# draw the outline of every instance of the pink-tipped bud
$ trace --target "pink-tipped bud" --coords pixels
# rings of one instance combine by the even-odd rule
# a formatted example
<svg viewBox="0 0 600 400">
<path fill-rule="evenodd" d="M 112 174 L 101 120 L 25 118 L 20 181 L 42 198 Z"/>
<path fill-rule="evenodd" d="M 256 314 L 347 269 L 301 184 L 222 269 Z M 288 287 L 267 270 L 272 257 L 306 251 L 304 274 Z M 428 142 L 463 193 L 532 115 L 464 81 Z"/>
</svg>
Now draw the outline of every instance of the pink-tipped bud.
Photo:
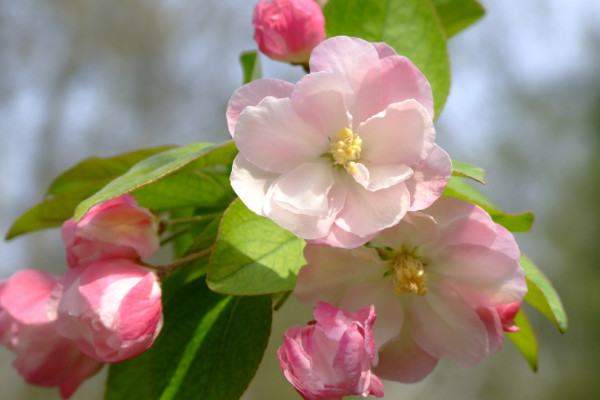
<svg viewBox="0 0 600 400">
<path fill-rule="evenodd" d="M 58 386 L 61 396 L 66 399 L 72 395 L 82 382 L 93 375 L 101 368 L 103 364 L 82 354 L 73 341 L 59 335 L 55 330 L 52 321 L 47 315 L 48 301 L 51 293 L 58 279 L 50 273 L 34 270 L 23 270 L 16 273 L 8 280 L 0 282 L 0 342 L 17 355 L 13 365 L 19 373 L 28 383 L 46 387 Z"/>
<path fill-rule="evenodd" d="M 66 220 L 62 227 L 61 236 L 66 249 L 67 261 L 71 268 L 86 265 L 96 260 L 108 258 L 126 258 L 133 259 L 152 256 L 159 249 L 158 226 L 158 220 L 148 209 L 139 207 L 134 197 L 128 193 L 118 197 L 93 206 L 80 221 L 76 222 L 72 219 Z"/>
<path fill-rule="evenodd" d="M 273 59 L 294 64 L 307 64 L 311 53 L 314 47 L 326 38 L 325 27 L 325 21 L 322 10 L 314 0 L 275 0 L 271 2 L 261 1 L 255 6 L 253 18 L 254 38 L 261 52 Z"/>
<path fill-rule="evenodd" d="M 161 298 L 161 290 L 154 273 L 142 266 L 128 259 L 99 260 L 86 267 L 73 268 L 60 280 L 53 293 L 51 301 L 57 305 L 55 327 L 60 334 L 75 341 L 79 349 L 88 356 L 102 362 L 120 362 L 141 354 L 151 346 L 158 335 L 163 324 Z"/>
<path fill-rule="evenodd" d="M 382 383 L 370 370 L 374 361 L 375 345 L 372 329 L 376 316 L 374 306 L 363 308 L 354 313 L 339 309 L 320 301 L 313 313 L 315 320 L 305 327 L 294 326 L 285 331 L 284 342 L 277 352 L 280 365 L 286 378 L 305 400 L 316 400 L 339 399 L 345 396 L 355 395 L 383 397 L 384 391 Z"/>
</svg>

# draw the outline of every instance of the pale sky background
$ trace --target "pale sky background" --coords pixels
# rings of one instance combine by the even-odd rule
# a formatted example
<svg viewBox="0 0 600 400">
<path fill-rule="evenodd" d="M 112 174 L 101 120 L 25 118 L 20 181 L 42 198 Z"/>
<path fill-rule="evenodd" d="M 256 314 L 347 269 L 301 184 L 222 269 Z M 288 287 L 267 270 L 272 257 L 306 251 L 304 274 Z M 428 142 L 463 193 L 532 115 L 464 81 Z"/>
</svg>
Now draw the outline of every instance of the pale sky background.
<svg viewBox="0 0 600 400">
<path fill-rule="evenodd" d="M 549 323 L 529 312 L 540 338 L 540 372 L 532 374 L 511 344 L 476 368 L 464 370 L 444 361 L 425 381 L 411 386 L 385 382 L 388 399 L 449 399 L 564 398 L 564 392 L 582 400 L 600 391 L 596 376 L 600 366 L 598 302 L 584 290 L 595 286 L 597 275 L 574 258 L 586 254 L 596 255 L 597 213 L 590 214 L 595 202 L 586 193 L 599 194 L 596 155 L 599 147 L 600 67 L 600 2 L 595 0 L 485 0 L 487 15 L 472 27 L 452 38 L 449 45 L 454 83 L 444 111 L 437 124 L 438 142 L 454 158 L 485 167 L 489 179 L 485 191 L 502 207 L 513 212 L 532 210 L 537 213 L 533 233 L 517 235 L 521 248 L 541 266 L 559 289 L 571 318 L 570 331 L 561 337 Z M 255 0 L 153 1 L 34 0 L 0 1 L 0 229 L 4 234 L 17 217 L 38 202 L 54 176 L 89 156 L 110 156 L 143 147 L 228 139 L 224 115 L 227 99 L 242 81 L 238 59 L 239 52 L 255 48 L 250 21 Z M 0 280 L 21 268 L 38 268 L 63 273 L 66 269 L 58 230 L 48 230 L 0 243 Z M 311 312 L 291 301 L 276 317 L 272 339 L 259 373 L 243 400 L 273 398 L 300 399 L 280 373 L 274 354 L 286 326 L 308 322 Z M 58 399 L 57 390 L 27 387 L 10 366 L 13 354 L 0 348 L 0 385 L 5 399 Z M 301 69 L 262 58 L 265 76 L 295 81 L 303 75 Z M 85 383 L 72 398 L 76 400 L 102 399 L 104 373 Z"/>
</svg>

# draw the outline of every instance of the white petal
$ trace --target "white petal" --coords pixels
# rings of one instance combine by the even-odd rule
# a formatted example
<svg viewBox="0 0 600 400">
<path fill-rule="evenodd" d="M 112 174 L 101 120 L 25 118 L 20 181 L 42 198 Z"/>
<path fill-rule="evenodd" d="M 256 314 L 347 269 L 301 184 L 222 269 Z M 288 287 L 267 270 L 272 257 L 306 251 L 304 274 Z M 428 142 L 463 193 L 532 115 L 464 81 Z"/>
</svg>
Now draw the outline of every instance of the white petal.
<svg viewBox="0 0 600 400">
<path fill-rule="evenodd" d="M 489 346 L 486 328 L 475 310 L 466 303 L 453 291 L 445 288 L 438 288 L 434 291 L 431 287 L 425 296 L 418 297 L 414 296 L 406 306 L 407 319 L 413 338 L 421 348 L 433 356 L 439 358 L 449 358 L 460 366 L 470 367 L 484 359 L 489 353 Z"/>
<path fill-rule="evenodd" d="M 226 114 L 228 127 L 231 135 L 233 138 L 239 115 L 247 106 L 255 106 L 263 99 L 268 96 L 279 98 L 289 97 L 294 87 L 292 83 L 286 81 L 275 79 L 260 79 L 249 83 L 237 89 L 230 98 Z"/>
<path fill-rule="evenodd" d="M 323 301 L 339 308 L 348 290 L 354 286 L 367 282 L 379 281 L 388 269 L 387 265 L 381 262 L 375 250 L 362 247 L 351 250 L 344 250 L 328 246 L 308 244 L 303 251 L 307 264 L 300 269 L 293 295 L 303 304 L 315 307 L 319 301 Z"/>
<path fill-rule="evenodd" d="M 420 381 L 425 377 L 434 369 L 438 362 L 438 358 L 432 356 L 419 347 L 412 337 L 409 327 L 405 324 L 402 329 L 401 334 L 381 347 L 379 351 L 379 359 L 377 364 L 373 371 L 378 376 L 384 379 L 392 380 L 404 383 L 414 383 Z"/>
<path fill-rule="evenodd" d="M 263 210 L 263 206 L 266 194 L 273 181 L 279 176 L 278 174 L 270 173 L 260 169 L 245 159 L 242 155 L 238 154 L 234 160 L 230 178 L 232 187 L 238 196 L 250 210 L 259 215 L 264 215 Z"/>
<path fill-rule="evenodd" d="M 435 263 L 432 263 L 429 267 L 432 272 L 436 274 L 436 279 L 442 279 L 453 288 L 473 307 L 493 307 L 498 305 L 512 303 L 522 299 L 527 290 L 523 272 L 517 261 L 509 256 L 483 246 L 462 244 L 447 247 L 440 252 Z"/>
<path fill-rule="evenodd" d="M 322 159 L 315 162 L 306 163 L 302 164 L 290 172 L 283 175 L 273 183 L 272 188 L 271 200 L 275 202 L 280 206 L 291 211 L 313 216 L 327 216 L 329 213 L 329 192 L 335 182 L 330 162 Z"/>
<path fill-rule="evenodd" d="M 311 121 L 311 125 L 318 127 L 318 131 L 322 133 L 325 140 L 330 137 L 338 133 L 341 129 L 351 126 L 351 118 L 348 113 L 346 105 L 346 99 L 352 95 L 351 90 L 346 81 L 341 76 L 328 72 L 315 72 L 307 75 L 297 83 L 291 98 L 299 115 L 303 118 Z"/>
<path fill-rule="evenodd" d="M 380 63 L 377 51 L 372 44 L 361 39 L 344 36 L 337 36 L 320 43 L 313 51 L 309 62 L 311 72 L 326 71 L 333 72 L 342 76 L 346 79 L 355 92 L 356 90 L 371 67 L 375 67 L 380 68 Z"/>
<path fill-rule="evenodd" d="M 282 173 L 293 169 L 302 163 L 314 160 L 329 150 L 327 138 L 317 127 L 310 125 L 310 121 L 303 118 L 297 113 L 291 100 L 287 98 L 279 99 L 267 97 L 256 106 L 246 107 L 238 119 L 234 140 L 241 154 L 249 161 L 261 169 L 271 172 L 277 172 Z"/>
<path fill-rule="evenodd" d="M 360 236 L 366 236 L 397 224 L 405 215 L 409 205 L 410 200 L 406 187 L 401 183 L 386 189 L 382 189 L 375 192 L 368 191 L 353 181 L 351 185 L 347 185 L 348 191 L 344 207 L 337 216 L 336 223 L 342 229 Z"/>
<path fill-rule="evenodd" d="M 413 175 L 413 170 L 409 167 L 403 164 L 380 165 L 357 163 L 356 166 L 356 173 L 352 175 L 356 182 L 369 191 L 375 191 L 388 188 L 406 180 Z"/>
<path fill-rule="evenodd" d="M 389 105 L 385 110 L 370 118 L 359 126 L 356 132 L 363 140 L 361 158 L 363 162 L 368 161 L 375 164 L 405 164 L 411 166 L 416 165 L 426 158 L 433 149 L 435 138 L 435 130 L 430 117 L 424 107 L 414 100 L 407 100 L 402 102 Z"/>
</svg>

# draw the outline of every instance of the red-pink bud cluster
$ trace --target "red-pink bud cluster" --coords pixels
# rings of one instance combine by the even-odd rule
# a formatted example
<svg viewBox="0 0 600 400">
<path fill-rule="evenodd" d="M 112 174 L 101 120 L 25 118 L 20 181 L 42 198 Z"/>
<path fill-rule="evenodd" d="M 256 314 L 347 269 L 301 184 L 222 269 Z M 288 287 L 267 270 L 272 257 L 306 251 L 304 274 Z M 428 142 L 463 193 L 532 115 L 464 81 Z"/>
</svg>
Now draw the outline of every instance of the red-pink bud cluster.
<svg viewBox="0 0 600 400">
<path fill-rule="evenodd" d="M 71 219 L 62 224 L 62 238 L 66 248 L 66 258 L 71 269 L 61 278 L 48 273 L 35 270 L 21 270 L 10 278 L 0 282 L 0 343 L 16 354 L 14 366 L 27 382 L 43 386 L 58 386 L 63 399 L 70 397 L 80 384 L 99 370 L 103 363 L 120 362 L 140 354 L 150 347 L 158 335 L 162 326 L 161 290 L 156 274 L 142 263 L 141 258 L 153 255 L 159 247 L 157 218 L 148 210 L 139 206 L 133 196 L 126 194 L 94 206 L 78 223 Z"/>
</svg>

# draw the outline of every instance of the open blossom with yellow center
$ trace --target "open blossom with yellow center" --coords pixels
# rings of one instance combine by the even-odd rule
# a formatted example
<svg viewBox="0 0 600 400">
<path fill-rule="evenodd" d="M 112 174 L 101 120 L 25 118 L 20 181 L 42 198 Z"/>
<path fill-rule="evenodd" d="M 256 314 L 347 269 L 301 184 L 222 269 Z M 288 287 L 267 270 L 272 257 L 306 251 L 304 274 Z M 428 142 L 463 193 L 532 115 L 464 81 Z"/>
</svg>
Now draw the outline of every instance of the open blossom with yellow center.
<svg viewBox="0 0 600 400">
<path fill-rule="evenodd" d="M 450 158 L 435 142 L 432 93 L 428 81 L 407 58 L 397 55 L 392 48 L 382 43 L 372 44 L 356 38 L 339 36 L 324 41 L 315 48 L 310 59 L 310 73 L 295 84 L 273 79 L 256 80 L 236 90 L 230 100 L 227 112 L 228 126 L 239 152 L 233 164 L 231 179 L 232 188 L 249 209 L 260 215 L 267 216 L 281 226 L 311 243 L 322 243 L 337 247 L 352 248 L 368 242 L 382 230 L 398 223 L 407 212 L 427 208 L 441 195 L 452 171 Z"/>
<path fill-rule="evenodd" d="M 447 358 L 462 366 L 473 366 L 501 347 L 503 330 L 516 329 L 511 322 L 527 289 L 523 271 L 519 264 L 520 253 L 514 238 L 506 229 L 495 223 L 484 210 L 466 201 L 450 197 L 442 197 L 426 210 L 410 213 L 395 227 L 384 230 L 365 247 L 353 249 L 337 249 L 329 246 L 307 245 L 304 251 L 307 264 L 300 269 L 294 294 L 300 302 L 313 307 L 321 300 L 341 309 L 352 311 L 374 304 L 378 316 L 373 331 L 378 350 L 378 360 L 373 370 L 381 378 L 407 382 L 419 381 L 431 372 L 440 358 Z"/>
</svg>

